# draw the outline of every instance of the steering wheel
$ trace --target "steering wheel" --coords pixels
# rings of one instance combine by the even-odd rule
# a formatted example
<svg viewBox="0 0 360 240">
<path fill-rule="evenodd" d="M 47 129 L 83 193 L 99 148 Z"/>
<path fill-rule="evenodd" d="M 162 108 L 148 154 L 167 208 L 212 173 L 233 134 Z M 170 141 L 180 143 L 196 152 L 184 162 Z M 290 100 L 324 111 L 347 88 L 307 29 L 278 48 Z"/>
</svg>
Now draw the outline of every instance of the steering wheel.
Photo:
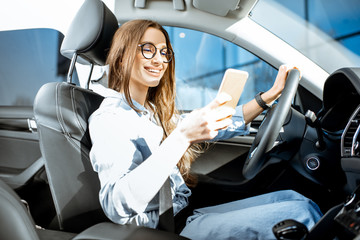
<svg viewBox="0 0 360 240">
<path fill-rule="evenodd" d="M 251 179 L 257 175 L 266 162 L 265 154 L 273 148 L 276 139 L 279 134 L 284 123 L 291 106 L 292 101 L 296 93 L 300 78 L 300 73 L 298 69 L 293 69 L 289 71 L 285 85 L 277 104 L 272 106 L 268 111 L 263 121 L 255 138 L 251 147 L 243 168 L 243 176 L 247 179 Z"/>
</svg>

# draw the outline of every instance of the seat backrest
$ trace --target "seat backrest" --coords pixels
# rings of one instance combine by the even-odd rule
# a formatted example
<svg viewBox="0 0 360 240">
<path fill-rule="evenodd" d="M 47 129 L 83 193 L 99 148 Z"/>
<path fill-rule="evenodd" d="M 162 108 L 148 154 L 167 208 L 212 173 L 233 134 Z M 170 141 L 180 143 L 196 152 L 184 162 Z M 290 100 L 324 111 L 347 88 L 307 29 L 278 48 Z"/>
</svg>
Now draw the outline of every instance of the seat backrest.
<svg viewBox="0 0 360 240">
<path fill-rule="evenodd" d="M 22 240 L 38 240 L 39 238 L 36 232 L 34 223 L 27 211 L 26 207 L 21 203 L 20 199 L 13 190 L 8 186 L 0 179 L 0 239 L 5 240 L 11 240 L 15 239 Z"/>
<path fill-rule="evenodd" d="M 89 151 L 91 147 L 91 143 L 87 127 L 87 120 L 91 113 L 97 109 L 103 99 L 100 95 L 85 89 L 63 82 L 61 83 L 48 83 L 41 87 L 35 99 L 34 106 L 34 113 L 38 127 L 41 152 L 45 161 L 45 166 L 55 207 L 59 229 L 77 232 L 90 226 L 105 218 L 101 215 L 98 193 L 100 188 L 97 174 L 93 171 L 89 158 Z"/>
<path fill-rule="evenodd" d="M 91 91 L 69 83 L 63 82 L 61 83 L 48 83 L 41 87 L 34 101 L 34 114 L 39 134 L 40 149 L 45 162 L 45 166 L 56 211 L 58 225 L 59 229 L 74 232 L 78 232 L 94 224 L 106 220 L 105 216 L 101 208 L 98 195 L 100 188 L 97 173 L 93 171 L 89 157 L 89 152 L 91 148 L 91 142 L 88 131 L 88 118 L 99 106 L 102 101 L 103 97 Z M 106 53 L 110 46 L 112 38 L 118 26 L 117 19 L 101 0 L 86 0 L 75 17 L 64 39 L 60 52 L 67 57 L 75 59 L 79 62 L 101 65 L 105 65 Z M 73 58 L 72 54 L 79 57 Z"/>
</svg>

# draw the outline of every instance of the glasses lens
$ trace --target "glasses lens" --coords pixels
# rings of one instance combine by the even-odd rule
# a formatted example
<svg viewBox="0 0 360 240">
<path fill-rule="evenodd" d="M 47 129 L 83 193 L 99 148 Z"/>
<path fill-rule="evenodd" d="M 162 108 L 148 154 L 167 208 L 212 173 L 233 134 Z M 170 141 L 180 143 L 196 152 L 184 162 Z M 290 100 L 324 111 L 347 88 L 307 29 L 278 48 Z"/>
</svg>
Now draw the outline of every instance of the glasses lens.
<svg viewBox="0 0 360 240">
<path fill-rule="evenodd" d="M 142 55 L 147 59 L 151 59 L 156 55 L 157 49 L 152 43 L 144 43 L 146 44 L 140 45 L 138 46 L 141 47 Z M 160 50 L 160 54 L 162 58 L 163 62 L 167 63 L 171 61 L 172 60 L 173 54 L 171 50 L 169 48 L 165 47 Z"/>
<path fill-rule="evenodd" d="M 173 55 L 171 50 L 167 48 L 164 48 L 160 50 L 160 53 L 162 57 L 164 62 L 170 62 L 172 58 L 172 54 Z"/>
<path fill-rule="evenodd" d="M 153 58 L 156 53 L 156 49 L 154 45 L 150 43 L 147 43 L 142 46 L 142 53 L 145 58 L 149 59 Z"/>
</svg>

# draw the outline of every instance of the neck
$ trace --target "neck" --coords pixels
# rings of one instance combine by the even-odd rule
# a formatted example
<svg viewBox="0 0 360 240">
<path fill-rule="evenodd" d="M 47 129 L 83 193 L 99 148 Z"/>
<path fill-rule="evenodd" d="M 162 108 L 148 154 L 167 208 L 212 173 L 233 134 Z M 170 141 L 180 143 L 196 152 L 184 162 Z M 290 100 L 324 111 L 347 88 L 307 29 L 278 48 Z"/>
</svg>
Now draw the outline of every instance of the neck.
<svg viewBox="0 0 360 240">
<path fill-rule="evenodd" d="M 139 84 L 131 84 L 130 82 L 130 93 L 131 99 L 135 100 L 137 102 L 143 106 L 144 106 L 148 90 L 148 87 L 142 86 L 137 85 Z"/>
</svg>

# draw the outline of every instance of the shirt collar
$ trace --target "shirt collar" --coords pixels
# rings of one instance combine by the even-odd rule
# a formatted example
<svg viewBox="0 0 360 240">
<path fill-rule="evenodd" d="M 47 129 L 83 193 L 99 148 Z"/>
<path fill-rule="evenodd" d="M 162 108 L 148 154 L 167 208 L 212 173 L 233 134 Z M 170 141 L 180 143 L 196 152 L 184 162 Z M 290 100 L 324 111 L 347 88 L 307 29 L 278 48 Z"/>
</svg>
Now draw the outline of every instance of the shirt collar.
<svg viewBox="0 0 360 240">
<path fill-rule="evenodd" d="M 109 88 L 106 88 L 105 92 L 104 90 L 104 97 L 111 98 L 116 98 L 120 99 L 125 103 L 127 104 L 126 98 L 125 98 L 124 94 Z M 132 99 L 134 106 L 142 112 L 142 115 L 145 115 L 150 116 L 150 111 L 147 109 L 142 105 L 136 101 Z"/>
</svg>

